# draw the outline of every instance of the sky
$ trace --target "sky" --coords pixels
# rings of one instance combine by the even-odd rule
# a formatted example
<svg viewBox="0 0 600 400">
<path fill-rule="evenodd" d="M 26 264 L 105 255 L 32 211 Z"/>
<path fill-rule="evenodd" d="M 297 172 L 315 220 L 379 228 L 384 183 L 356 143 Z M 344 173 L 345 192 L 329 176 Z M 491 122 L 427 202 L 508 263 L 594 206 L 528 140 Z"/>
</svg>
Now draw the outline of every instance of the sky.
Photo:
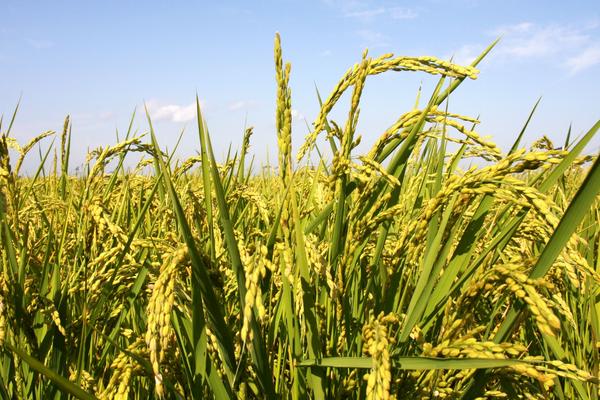
<svg viewBox="0 0 600 400">
<path fill-rule="evenodd" d="M 505 150 L 509 148 L 537 99 L 543 97 L 525 138 L 525 145 L 544 135 L 561 145 L 571 123 L 574 135 L 585 133 L 600 117 L 600 3 L 596 0 L 581 1 L 467 0 L 385 1 L 366 0 L 346 1 L 335 0 L 227 1 L 217 2 L 175 1 L 32 1 L 1 0 L 0 5 L 0 113 L 9 118 L 20 98 L 20 107 L 12 134 L 23 144 L 45 130 L 61 131 L 66 114 L 72 117 L 72 165 L 83 164 L 87 150 L 116 143 L 118 131 L 122 138 L 135 108 L 137 112 L 133 127 L 141 134 L 149 129 L 144 114 L 144 105 L 149 111 L 161 145 L 172 150 L 182 129 L 184 133 L 177 155 L 182 158 L 196 154 L 199 148 L 195 117 L 195 95 L 199 96 L 217 156 L 225 154 L 229 145 L 238 149 L 245 126 L 255 127 L 250 150 L 261 164 L 276 153 L 273 41 L 276 31 L 281 34 L 284 60 L 292 63 L 293 146 L 297 150 L 319 110 L 315 87 L 326 97 L 346 70 L 359 60 L 365 47 L 373 57 L 386 53 L 410 56 L 430 55 L 467 64 L 498 36 L 502 40 L 481 64 L 478 80 L 464 82 L 449 98 L 449 111 L 480 118 L 479 134 L 489 137 Z M 412 109 L 419 86 L 426 100 L 437 80 L 422 73 L 396 72 L 368 78 L 361 105 L 361 121 L 358 128 L 365 150 L 402 114 Z M 348 104 L 342 101 L 331 116 L 343 125 Z M 587 152 L 599 152 L 600 140 L 594 140 Z M 36 165 L 40 156 L 30 155 L 29 165 Z"/>
</svg>

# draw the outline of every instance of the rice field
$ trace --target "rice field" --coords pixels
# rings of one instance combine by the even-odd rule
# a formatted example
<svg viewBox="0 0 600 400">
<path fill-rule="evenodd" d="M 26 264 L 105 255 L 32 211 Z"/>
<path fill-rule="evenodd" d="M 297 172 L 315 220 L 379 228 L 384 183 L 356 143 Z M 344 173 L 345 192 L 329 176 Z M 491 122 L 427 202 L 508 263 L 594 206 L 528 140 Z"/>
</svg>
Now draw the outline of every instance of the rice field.
<svg viewBox="0 0 600 400">
<path fill-rule="evenodd" d="M 321 102 L 320 112 L 300 149 L 292 149 L 290 63 L 284 63 L 279 36 L 275 39 L 277 166 L 257 172 L 249 152 L 252 128 L 244 132 L 238 152 L 217 163 L 199 104 L 197 108 L 198 155 L 181 162 L 160 147 L 149 116 L 146 135 L 133 136 L 131 126 L 124 141 L 92 151 L 81 174 L 69 174 L 71 127 L 68 117 L 61 132 L 45 132 L 27 144 L 19 144 L 10 134 L 15 117 L 5 118 L 0 128 L 0 397 L 4 399 L 204 399 L 598 399 L 600 356 L 600 168 L 597 155 L 586 155 L 584 149 L 600 126 L 600 121 L 577 140 L 569 132 L 564 143 L 554 144 L 544 136 L 528 149 L 520 143 L 529 119 L 507 153 L 477 133 L 477 119 L 449 112 L 447 99 L 464 80 L 477 78 L 477 66 L 494 43 L 468 67 L 429 57 L 371 56 L 366 52 Z M 374 75 L 393 72 L 437 75 L 440 80 L 428 99 L 421 93 L 413 109 L 401 115 L 364 154 L 358 154 L 360 106 L 362 90 Z M 350 98 L 346 121 L 334 122 L 328 115 L 345 92 Z M 27 175 L 20 170 L 25 157 L 34 157 L 40 143 L 46 144 L 38 168 Z M 125 168 L 129 156 L 143 156 L 136 169 Z M 464 169 L 473 159 L 483 166 Z"/>
</svg>

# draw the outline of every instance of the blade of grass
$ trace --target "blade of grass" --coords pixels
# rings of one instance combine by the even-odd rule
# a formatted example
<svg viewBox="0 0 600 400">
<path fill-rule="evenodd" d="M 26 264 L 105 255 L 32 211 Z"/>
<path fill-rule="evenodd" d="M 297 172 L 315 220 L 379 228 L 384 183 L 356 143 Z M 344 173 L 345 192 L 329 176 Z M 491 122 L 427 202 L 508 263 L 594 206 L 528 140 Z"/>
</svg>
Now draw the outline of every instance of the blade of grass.
<svg viewBox="0 0 600 400">
<path fill-rule="evenodd" d="M 489 359 L 467 358 L 456 359 L 448 358 L 410 357 L 395 357 L 393 368 L 401 370 L 434 370 L 441 369 L 445 370 L 454 369 L 471 369 L 494 368 L 499 368 L 529 363 L 521 360 L 501 359 Z M 366 369 L 373 368 L 373 363 L 371 357 L 328 357 L 321 359 L 312 359 L 301 362 L 298 366 L 305 367 L 351 368 Z"/>
<path fill-rule="evenodd" d="M 4 342 L 4 346 L 17 355 L 22 360 L 26 363 L 35 371 L 39 373 L 54 383 L 60 390 L 81 400 L 94 400 L 97 398 L 83 390 L 80 386 L 76 385 L 47 367 L 41 362 L 15 346 L 8 342 Z"/>
<path fill-rule="evenodd" d="M 245 275 L 238 247 L 228 209 L 224 190 L 216 164 L 208 131 L 205 131 L 205 150 L 209 157 L 211 164 L 211 171 L 215 194 L 219 211 L 220 221 L 222 226 L 226 244 L 233 270 L 236 275 L 240 305 L 241 309 L 244 309 L 245 303 L 246 288 L 245 283 Z M 272 372 L 268 363 L 268 358 L 261 332 L 256 317 L 253 312 L 250 323 L 250 327 L 253 334 L 252 356 L 257 370 L 257 377 L 263 392 L 268 398 L 273 398 L 275 395 L 272 378 Z"/>
</svg>

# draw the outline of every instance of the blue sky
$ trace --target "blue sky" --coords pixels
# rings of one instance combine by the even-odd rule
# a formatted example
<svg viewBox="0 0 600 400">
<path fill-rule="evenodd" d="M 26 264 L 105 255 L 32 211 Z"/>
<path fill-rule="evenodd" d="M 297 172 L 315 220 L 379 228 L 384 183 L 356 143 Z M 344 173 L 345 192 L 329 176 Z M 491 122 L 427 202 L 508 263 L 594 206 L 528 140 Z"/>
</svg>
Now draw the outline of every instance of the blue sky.
<svg viewBox="0 0 600 400">
<path fill-rule="evenodd" d="M 590 128 L 600 117 L 600 6 L 597 1 L 494 1 L 470 0 L 380 1 L 371 0 L 259 1 L 190 2 L 178 1 L 3 1 L 0 5 L 0 114 L 9 115 L 21 95 L 22 100 L 13 135 L 23 142 L 48 129 L 60 131 L 64 117 L 70 113 L 73 123 L 73 162 L 83 162 L 86 149 L 115 143 L 115 130 L 124 131 L 134 107 L 142 114 L 144 101 L 150 109 L 161 144 L 172 148 L 181 129 L 186 129 L 180 153 L 182 158 L 195 153 L 199 146 L 194 124 L 193 104 L 196 93 L 200 96 L 217 153 L 223 154 L 231 142 L 237 148 L 245 125 L 256 127 L 251 149 L 260 161 L 275 150 L 273 39 L 276 31 L 282 34 L 284 59 L 292 63 L 291 89 L 294 114 L 294 142 L 296 150 L 307 132 L 305 120 L 312 123 L 318 110 L 314 84 L 326 96 L 349 66 L 359 60 L 363 49 L 368 47 L 372 56 L 390 52 L 399 55 L 434 55 L 467 63 L 492 41 L 502 35 L 502 41 L 481 66 L 478 80 L 465 82 L 450 99 L 450 111 L 481 117 L 480 134 L 488 135 L 505 149 L 510 145 L 538 96 L 543 98 L 526 140 L 530 143 L 543 134 L 560 143 L 570 123 L 577 135 Z M 370 78 L 366 86 L 359 129 L 367 148 L 400 114 L 411 109 L 420 84 L 428 95 L 436 80 L 419 73 L 394 73 Z M 140 114 L 135 125 L 141 133 L 147 126 Z M 341 120 L 346 113 L 342 106 L 333 115 Z M 598 152 L 598 139 L 589 150 Z"/>
</svg>

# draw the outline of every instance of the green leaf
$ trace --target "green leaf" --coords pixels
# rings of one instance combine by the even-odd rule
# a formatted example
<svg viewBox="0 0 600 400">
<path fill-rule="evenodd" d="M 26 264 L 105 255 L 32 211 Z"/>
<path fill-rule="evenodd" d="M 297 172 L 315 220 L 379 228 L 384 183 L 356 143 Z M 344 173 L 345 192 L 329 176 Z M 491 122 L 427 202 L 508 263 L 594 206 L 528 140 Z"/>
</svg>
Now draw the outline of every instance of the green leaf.
<svg viewBox="0 0 600 400">
<path fill-rule="evenodd" d="M 522 364 L 527 363 L 521 360 L 499 359 L 461 358 L 462 359 L 450 358 L 412 357 L 395 357 L 393 360 L 393 368 L 401 370 L 412 370 L 465 369 L 498 368 Z M 326 358 L 305 360 L 298 365 L 304 367 L 350 368 L 369 369 L 373 367 L 372 357 L 328 357 Z"/>
<path fill-rule="evenodd" d="M 4 346 L 14 353 L 26 363 L 35 371 L 41 374 L 55 384 L 60 390 L 77 398 L 83 400 L 94 400 L 96 397 L 86 392 L 79 386 L 71 382 L 67 379 L 47 367 L 42 363 L 22 350 L 12 345 L 11 343 L 5 342 Z"/>
</svg>

